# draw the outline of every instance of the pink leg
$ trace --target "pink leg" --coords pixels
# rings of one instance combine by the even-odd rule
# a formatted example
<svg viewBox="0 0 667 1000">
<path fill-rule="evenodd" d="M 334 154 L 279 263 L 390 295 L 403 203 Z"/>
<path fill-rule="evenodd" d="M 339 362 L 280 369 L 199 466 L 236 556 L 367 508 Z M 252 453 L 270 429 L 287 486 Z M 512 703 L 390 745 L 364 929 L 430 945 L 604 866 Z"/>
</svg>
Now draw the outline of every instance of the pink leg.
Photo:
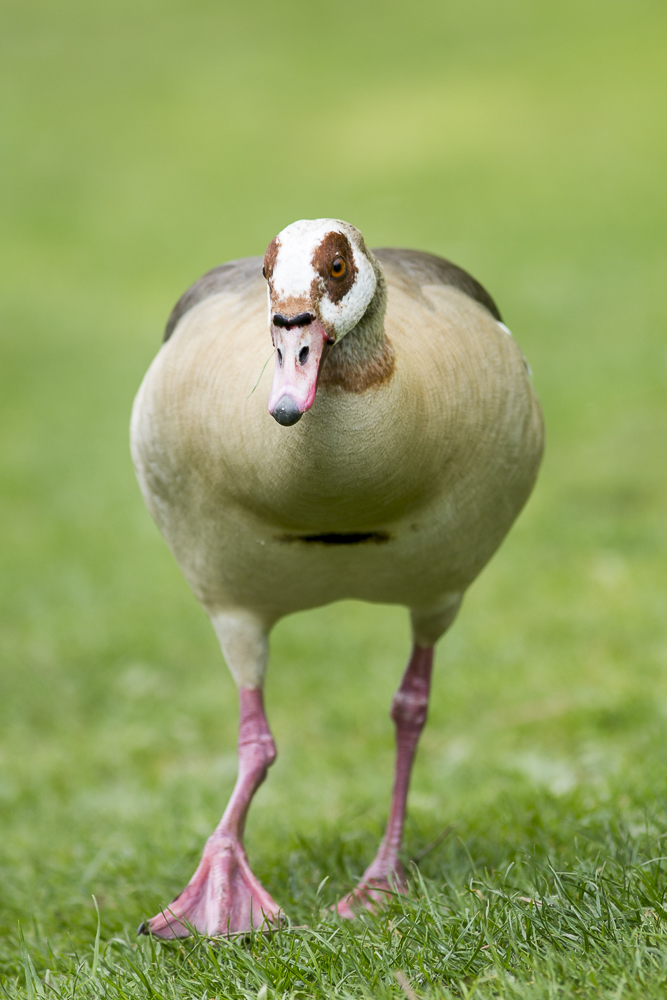
<svg viewBox="0 0 667 1000">
<path fill-rule="evenodd" d="M 341 917 L 352 918 L 356 915 L 354 909 L 361 907 L 371 910 L 386 900 L 388 892 L 406 892 L 406 874 L 398 855 L 402 839 L 410 775 L 418 740 L 426 720 L 433 660 L 433 647 L 425 648 L 415 645 L 400 686 L 392 702 L 391 715 L 396 727 L 396 757 L 395 774 L 390 813 L 384 837 L 374 860 L 366 870 L 360 882 L 353 892 L 338 902 L 335 908 Z"/>
<path fill-rule="evenodd" d="M 266 777 L 267 769 L 276 757 L 276 748 L 266 720 L 261 689 L 243 689 L 239 690 L 240 704 L 240 718 L 238 748 L 239 771 L 237 781 L 228 805 L 218 826 L 207 842 L 200 864 L 186 888 L 168 907 L 139 928 L 139 933 L 149 933 L 163 938 L 186 937 L 189 933 L 188 924 L 201 933 L 212 936 L 246 932 L 253 927 L 258 928 L 279 919 L 280 908 L 251 872 L 242 841 L 246 817 L 254 793 Z"/>
</svg>

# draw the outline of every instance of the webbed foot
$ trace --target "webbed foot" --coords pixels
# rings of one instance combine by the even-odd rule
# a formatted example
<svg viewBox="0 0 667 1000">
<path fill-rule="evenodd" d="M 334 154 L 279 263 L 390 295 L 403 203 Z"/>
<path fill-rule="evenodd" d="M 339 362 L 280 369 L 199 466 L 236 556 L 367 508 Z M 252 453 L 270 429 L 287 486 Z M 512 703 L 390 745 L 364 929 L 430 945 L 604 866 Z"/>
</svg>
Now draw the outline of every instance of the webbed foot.
<svg viewBox="0 0 667 1000">
<path fill-rule="evenodd" d="M 208 841 L 201 861 L 191 881 L 180 895 L 160 913 L 141 925 L 139 933 L 151 934 L 164 939 L 188 937 L 192 929 L 207 936 L 227 936 L 256 929 L 269 929 L 280 923 L 281 909 L 256 878 L 251 870 L 242 844 L 234 837 L 216 832 Z"/>
<path fill-rule="evenodd" d="M 407 893 L 407 878 L 403 865 L 397 860 L 390 865 L 376 859 L 368 868 L 353 891 L 341 899 L 332 908 L 340 916 L 346 919 L 354 919 L 362 909 L 375 913 L 389 902 L 393 895 Z"/>
</svg>

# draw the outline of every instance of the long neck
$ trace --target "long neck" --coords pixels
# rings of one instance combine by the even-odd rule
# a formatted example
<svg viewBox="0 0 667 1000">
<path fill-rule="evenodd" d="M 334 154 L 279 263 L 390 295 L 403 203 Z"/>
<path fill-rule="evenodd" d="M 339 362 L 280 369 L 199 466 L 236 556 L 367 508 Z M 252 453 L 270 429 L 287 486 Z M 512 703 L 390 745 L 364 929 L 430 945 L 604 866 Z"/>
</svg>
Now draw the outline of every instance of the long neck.
<svg viewBox="0 0 667 1000">
<path fill-rule="evenodd" d="M 384 323 L 387 301 L 387 287 L 382 269 L 378 261 L 370 254 L 377 280 L 375 293 L 361 321 L 332 348 L 321 370 L 319 385 L 329 388 L 336 387 L 349 392 L 361 392 L 373 385 L 385 381 L 391 376 L 394 366 L 394 351 L 385 334 Z"/>
</svg>

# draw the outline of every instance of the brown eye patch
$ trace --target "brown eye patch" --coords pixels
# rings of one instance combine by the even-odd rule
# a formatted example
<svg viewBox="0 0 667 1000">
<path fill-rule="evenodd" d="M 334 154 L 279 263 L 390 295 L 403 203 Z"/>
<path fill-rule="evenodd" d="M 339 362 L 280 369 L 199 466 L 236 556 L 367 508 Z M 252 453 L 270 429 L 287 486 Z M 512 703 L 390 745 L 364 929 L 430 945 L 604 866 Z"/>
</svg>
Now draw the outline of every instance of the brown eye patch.
<svg viewBox="0 0 667 1000">
<path fill-rule="evenodd" d="M 272 276 L 280 246 L 280 242 L 276 236 L 268 246 L 264 256 L 263 276 L 269 281 Z"/>
<path fill-rule="evenodd" d="M 350 243 L 345 235 L 334 231 L 326 234 L 314 251 L 312 258 L 313 267 L 322 278 L 326 285 L 328 296 L 332 302 L 336 303 L 345 296 L 352 286 L 356 277 L 357 271 Z"/>
</svg>

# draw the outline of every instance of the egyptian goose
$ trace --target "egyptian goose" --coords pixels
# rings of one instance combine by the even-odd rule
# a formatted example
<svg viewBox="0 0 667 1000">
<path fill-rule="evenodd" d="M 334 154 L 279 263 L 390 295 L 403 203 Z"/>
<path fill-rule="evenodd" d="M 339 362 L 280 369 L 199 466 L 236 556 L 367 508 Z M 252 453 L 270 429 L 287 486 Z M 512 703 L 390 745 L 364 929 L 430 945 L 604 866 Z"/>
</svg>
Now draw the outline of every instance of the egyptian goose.
<svg viewBox="0 0 667 1000">
<path fill-rule="evenodd" d="M 434 645 L 454 620 L 465 591 L 499 545 L 527 499 L 536 478 L 544 441 L 541 411 L 522 356 L 488 293 L 466 272 L 436 255 L 400 249 L 368 250 L 359 230 L 337 219 L 295 221 L 270 242 L 264 257 L 235 260 L 208 272 L 181 297 L 169 319 L 163 345 L 145 377 L 134 404 L 131 433 L 133 459 L 144 499 L 194 592 L 210 618 L 239 691 L 238 779 L 224 815 L 205 847 L 202 860 L 184 892 L 139 930 L 165 938 L 186 936 L 191 928 L 208 935 L 225 935 L 279 922 L 281 909 L 252 873 L 241 839 L 250 802 L 276 755 L 262 696 L 270 629 L 283 615 L 346 598 L 403 605 L 410 609 L 413 638 L 411 657 L 391 708 L 397 742 L 395 778 L 387 828 L 378 852 L 356 888 L 336 905 L 342 918 L 380 903 L 389 891 L 405 891 L 406 879 L 399 857 L 411 764 L 426 717 Z M 262 376 L 270 334 L 276 358 L 272 385 Z"/>
</svg>

